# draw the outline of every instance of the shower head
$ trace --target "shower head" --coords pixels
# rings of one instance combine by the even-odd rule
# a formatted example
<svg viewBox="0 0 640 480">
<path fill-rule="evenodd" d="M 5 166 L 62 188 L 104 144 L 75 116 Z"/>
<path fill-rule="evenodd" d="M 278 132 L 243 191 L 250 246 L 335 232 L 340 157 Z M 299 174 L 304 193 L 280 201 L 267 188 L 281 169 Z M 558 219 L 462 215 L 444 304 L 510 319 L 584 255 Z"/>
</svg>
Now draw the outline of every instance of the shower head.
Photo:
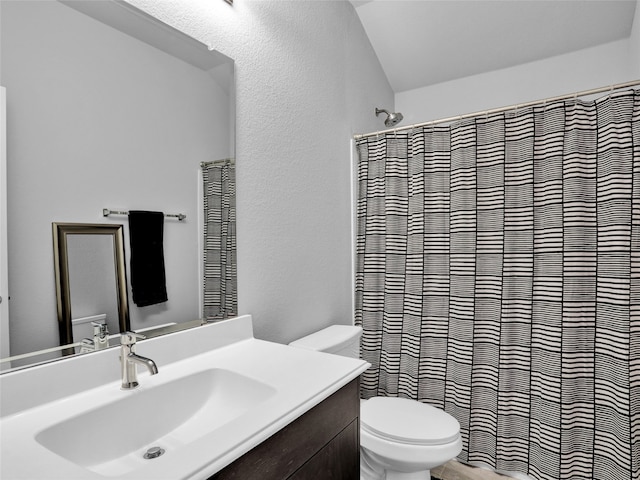
<svg viewBox="0 0 640 480">
<path fill-rule="evenodd" d="M 395 113 L 391 113 L 384 109 L 380 109 L 376 108 L 375 112 L 377 117 L 381 113 L 387 114 L 387 118 L 385 120 L 385 126 L 390 127 L 394 126 L 403 120 L 403 115 L 399 112 Z"/>
</svg>

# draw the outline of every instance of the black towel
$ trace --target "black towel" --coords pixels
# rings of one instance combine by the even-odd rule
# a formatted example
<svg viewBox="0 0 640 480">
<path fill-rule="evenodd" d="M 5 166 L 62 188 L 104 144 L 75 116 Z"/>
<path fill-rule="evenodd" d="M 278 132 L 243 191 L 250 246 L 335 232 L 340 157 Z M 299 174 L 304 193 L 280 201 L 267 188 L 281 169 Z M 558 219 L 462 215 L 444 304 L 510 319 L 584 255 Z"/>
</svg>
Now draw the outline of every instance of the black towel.
<svg viewBox="0 0 640 480">
<path fill-rule="evenodd" d="M 131 255 L 131 280 L 133 301 L 137 306 L 143 307 L 168 301 L 166 286 L 166 281 L 163 248 L 163 236 L 164 216 L 163 212 L 137 211 L 129 211 L 129 228 Z"/>
</svg>

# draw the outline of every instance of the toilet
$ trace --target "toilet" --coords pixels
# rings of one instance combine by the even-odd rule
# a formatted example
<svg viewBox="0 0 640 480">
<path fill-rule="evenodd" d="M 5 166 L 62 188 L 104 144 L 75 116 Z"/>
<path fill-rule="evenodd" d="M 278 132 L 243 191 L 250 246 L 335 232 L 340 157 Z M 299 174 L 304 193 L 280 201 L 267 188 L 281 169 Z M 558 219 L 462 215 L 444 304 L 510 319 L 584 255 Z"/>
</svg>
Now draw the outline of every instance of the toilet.
<svg viewBox="0 0 640 480">
<path fill-rule="evenodd" d="M 360 480 L 430 480 L 430 470 L 456 457 L 462 449 L 462 441 L 460 435 L 460 426 L 457 420 L 442 410 L 415 400 L 392 397 L 374 397 L 367 400 L 361 400 L 360 419 Z M 359 326 L 334 325 L 290 343 L 290 346 L 357 358 L 359 354 L 359 343 L 362 330 Z"/>
</svg>

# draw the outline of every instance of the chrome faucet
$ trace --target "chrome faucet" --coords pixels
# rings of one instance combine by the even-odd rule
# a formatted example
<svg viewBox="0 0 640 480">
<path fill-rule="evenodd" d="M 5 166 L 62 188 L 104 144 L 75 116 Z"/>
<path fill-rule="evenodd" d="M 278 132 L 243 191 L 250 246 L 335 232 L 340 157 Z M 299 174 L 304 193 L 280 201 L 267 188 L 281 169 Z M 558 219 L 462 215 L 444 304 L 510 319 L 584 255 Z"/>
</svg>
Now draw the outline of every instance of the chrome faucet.
<svg viewBox="0 0 640 480">
<path fill-rule="evenodd" d="M 154 361 L 148 358 L 135 354 L 135 347 L 137 339 L 143 339 L 147 337 L 138 333 L 128 331 L 121 335 L 121 355 L 120 355 L 122 375 L 122 389 L 133 389 L 138 386 L 136 364 L 144 365 L 149 371 L 151 375 L 157 374 L 158 370 Z"/>
<path fill-rule="evenodd" d="M 99 350 L 107 348 L 109 345 L 109 333 L 107 323 L 92 322 L 94 334 L 93 342 L 94 350 Z"/>
</svg>

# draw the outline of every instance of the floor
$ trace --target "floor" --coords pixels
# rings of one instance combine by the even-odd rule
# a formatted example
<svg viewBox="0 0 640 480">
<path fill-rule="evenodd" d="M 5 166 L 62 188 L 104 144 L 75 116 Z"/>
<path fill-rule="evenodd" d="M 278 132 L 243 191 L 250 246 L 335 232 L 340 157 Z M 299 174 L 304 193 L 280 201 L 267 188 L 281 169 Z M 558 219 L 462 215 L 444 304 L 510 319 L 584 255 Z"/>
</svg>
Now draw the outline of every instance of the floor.
<svg viewBox="0 0 640 480">
<path fill-rule="evenodd" d="M 431 470 L 432 480 L 508 480 L 506 479 L 514 480 L 509 477 L 503 476 L 482 468 L 477 468 L 465 465 L 454 460 L 441 466 Z"/>
</svg>

